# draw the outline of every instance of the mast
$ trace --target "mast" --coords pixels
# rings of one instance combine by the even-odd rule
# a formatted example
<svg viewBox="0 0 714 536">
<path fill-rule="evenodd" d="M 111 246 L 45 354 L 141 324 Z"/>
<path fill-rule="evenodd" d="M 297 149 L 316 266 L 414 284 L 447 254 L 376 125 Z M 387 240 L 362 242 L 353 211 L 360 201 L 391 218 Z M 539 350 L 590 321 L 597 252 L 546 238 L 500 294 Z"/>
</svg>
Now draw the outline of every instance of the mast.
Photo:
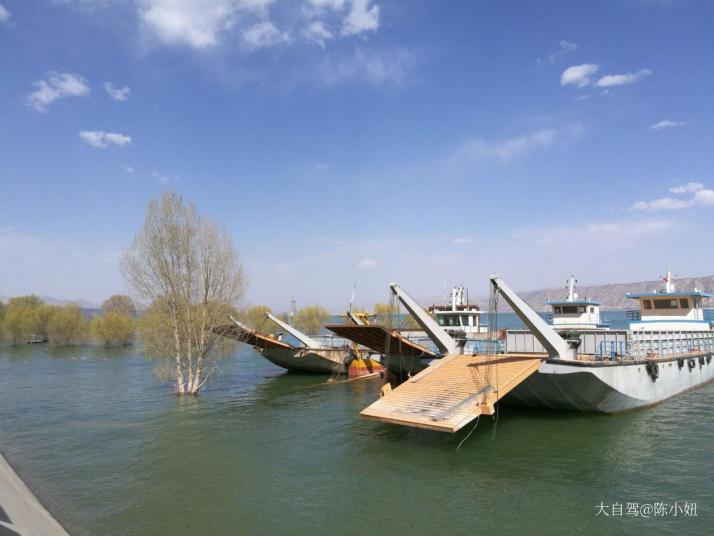
<svg viewBox="0 0 714 536">
<path fill-rule="evenodd" d="M 539 342 L 544 346 L 550 357 L 564 359 L 575 359 L 579 340 L 566 341 L 532 309 L 529 305 L 507 286 L 507 285 L 495 275 L 490 277 L 491 282 L 495 289 L 498 290 L 521 320 L 531 331 Z"/>
<path fill-rule="evenodd" d="M 572 274 L 566 285 L 568 291 L 568 295 L 565 301 L 572 302 L 577 301 L 577 293 L 575 293 L 575 284 L 578 282 Z"/>
<path fill-rule="evenodd" d="M 322 348 L 323 345 L 302 332 L 296 328 L 280 320 L 270 313 L 268 312 L 265 316 L 277 325 L 289 333 L 298 340 L 305 346 L 309 348 Z"/>
<path fill-rule="evenodd" d="M 391 283 L 390 287 L 392 291 L 420 326 L 432 340 L 442 353 L 453 354 L 460 350 L 458 344 L 435 320 L 420 307 L 418 303 L 395 283 Z"/>
</svg>

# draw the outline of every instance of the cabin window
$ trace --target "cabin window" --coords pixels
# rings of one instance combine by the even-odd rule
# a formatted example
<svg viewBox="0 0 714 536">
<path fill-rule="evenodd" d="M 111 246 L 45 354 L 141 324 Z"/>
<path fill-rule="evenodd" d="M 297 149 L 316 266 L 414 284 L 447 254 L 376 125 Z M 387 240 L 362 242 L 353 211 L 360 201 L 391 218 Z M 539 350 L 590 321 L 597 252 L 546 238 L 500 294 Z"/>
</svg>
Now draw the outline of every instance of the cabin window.
<svg viewBox="0 0 714 536">
<path fill-rule="evenodd" d="M 578 312 L 578 307 L 576 306 L 563 306 L 562 308 L 562 312 L 566 314 L 574 314 Z"/>
<path fill-rule="evenodd" d="M 594 307 L 590 307 L 589 310 L 590 313 L 594 313 L 595 312 Z"/>
<path fill-rule="evenodd" d="M 461 326 L 468 326 L 468 316 L 466 315 L 462 315 L 461 318 Z"/>
<path fill-rule="evenodd" d="M 674 299 L 669 299 L 667 300 L 654 300 L 654 309 L 678 309 L 678 300 Z"/>
<path fill-rule="evenodd" d="M 682 309 L 686 309 L 689 308 L 689 304 L 688 299 L 684 298 L 683 298 L 681 299 L 680 300 L 680 306 Z"/>
<path fill-rule="evenodd" d="M 561 307 L 559 306 L 555 306 L 554 308 L 554 312 L 557 314 L 561 314 Z"/>
<path fill-rule="evenodd" d="M 584 306 L 580 306 L 579 309 L 579 313 L 581 313 L 581 314 L 586 312 L 586 307 Z"/>
<path fill-rule="evenodd" d="M 644 309 L 648 310 L 652 309 L 652 304 L 651 300 L 645 300 L 643 301 L 644 307 Z"/>
</svg>

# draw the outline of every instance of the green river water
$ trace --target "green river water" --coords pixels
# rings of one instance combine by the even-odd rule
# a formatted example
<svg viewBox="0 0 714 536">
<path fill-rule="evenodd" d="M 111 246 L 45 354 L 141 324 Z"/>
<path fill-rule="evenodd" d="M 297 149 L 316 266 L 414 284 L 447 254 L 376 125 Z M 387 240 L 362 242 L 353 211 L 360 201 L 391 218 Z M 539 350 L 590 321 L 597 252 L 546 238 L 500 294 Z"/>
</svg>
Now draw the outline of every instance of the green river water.
<svg viewBox="0 0 714 536">
<path fill-rule="evenodd" d="M 325 386 L 325 377 L 285 374 L 245 346 L 222 363 L 219 375 L 198 399 L 178 399 L 152 373 L 152 364 L 129 350 L 108 350 L 92 347 L 53 349 L 44 346 L 0 347 L 0 451 L 72 535 L 299 534 L 571 534 L 714 534 L 714 424 L 712 420 L 714 385 L 705 386 L 651 408 L 611 417 L 501 406 L 497 422 L 485 417 L 459 451 L 457 447 L 467 432 L 449 435 L 360 420 L 358 412 L 378 396 L 379 380 Z M 676 503 L 696 503 L 696 517 L 679 511 L 648 518 L 625 513 L 626 504 Z M 597 515 L 601 504 L 607 506 L 623 504 L 622 516 Z"/>
</svg>

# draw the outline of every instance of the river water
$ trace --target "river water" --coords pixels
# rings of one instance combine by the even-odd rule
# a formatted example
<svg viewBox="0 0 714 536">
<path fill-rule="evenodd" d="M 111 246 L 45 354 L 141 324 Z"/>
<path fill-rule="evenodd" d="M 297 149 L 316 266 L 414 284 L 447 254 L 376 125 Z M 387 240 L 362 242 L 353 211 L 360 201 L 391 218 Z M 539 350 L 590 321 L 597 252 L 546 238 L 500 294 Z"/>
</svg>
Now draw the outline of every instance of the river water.
<svg viewBox="0 0 714 536">
<path fill-rule="evenodd" d="M 470 427 L 458 434 L 449 435 L 360 420 L 358 412 L 378 396 L 379 380 L 326 386 L 324 377 L 286 374 L 244 346 L 224 362 L 211 386 L 197 399 L 178 399 L 152 373 L 152 364 L 130 350 L 108 350 L 92 347 L 53 349 L 43 346 L 0 347 L 0 448 L 17 471 L 73 535 L 234 534 L 470 534 L 492 531 L 501 534 L 711 534 L 714 523 L 714 466 L 712 462 L 714 385 L 705 386 L 648 409 L 612 416 L 500 407 L 497 421 L 485 417 L 458 450 Z M 669 513 L 645 519 L 639 507 L 665 502 Z M 696 516 L 684 514 L 682 503 L 696 503 Z"/>
</svg>

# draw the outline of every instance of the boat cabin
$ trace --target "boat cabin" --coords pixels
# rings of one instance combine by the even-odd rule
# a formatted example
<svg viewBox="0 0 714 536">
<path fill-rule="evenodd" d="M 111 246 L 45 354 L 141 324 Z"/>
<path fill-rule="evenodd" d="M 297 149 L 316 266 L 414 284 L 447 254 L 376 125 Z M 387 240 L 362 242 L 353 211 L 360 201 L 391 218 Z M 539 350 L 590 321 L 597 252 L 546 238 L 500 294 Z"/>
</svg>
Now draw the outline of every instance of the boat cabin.
<svg viewBox="0 0 714 536">
<path fill-rule="evenodd" d="M 600 303 L 592 300 L 590 298 L 580 299 L 575 291 L 575 285 L 577 281 L 572 275 L 566 284 L 567 295 L 564 300 L 556 301 L 547 300 L 547 302 L 551 307 L 552 318 L 551 322 L 554 328 L 559 329 L 604 329 L 608 325 L 601 323 L 600 312 Z"/>
<path fill-rule="evenodd" d="M 486 332 L 488 327 L 481 323 L 481 316 L 482 312 L 478 306 L 469 304 L 467 291 L 462 284 L 452 289 L 450 297 L 450 303 L 442 305 L 433 305 L 429 308 L 429 312 L 436 318 L 437 322 L 445 331 L 453 333 L 458 332 L 469 334 Z"/>
<path fill-rule="evenodd" d="M 663 277 L 665 284 L 664 288 L 650 292 L 632 294 L 628 293 L 627 298 L 638 300 L 639 306 L 638 314 L 634 315 L 635 320 L 630 323 L 630 329 L 635 330 L 660 331 L 687 331 L 707 329 L 709 321 L 705 319 L 703 299 L 714 297 L 714 294 L 703 292 L 696 288 L 691 291 L 677 291 L 671 277 L 671 272 L 667 272 L 667 276 Z"/>
</svg>

